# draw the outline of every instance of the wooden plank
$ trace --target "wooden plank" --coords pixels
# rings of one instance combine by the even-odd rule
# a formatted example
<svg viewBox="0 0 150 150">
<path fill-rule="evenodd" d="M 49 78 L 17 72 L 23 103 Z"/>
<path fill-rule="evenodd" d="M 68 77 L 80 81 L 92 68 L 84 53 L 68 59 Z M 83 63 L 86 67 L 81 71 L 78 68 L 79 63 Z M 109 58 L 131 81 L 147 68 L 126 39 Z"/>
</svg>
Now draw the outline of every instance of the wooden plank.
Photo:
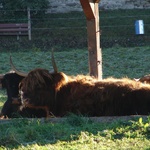
<svg viewBox="0 0 150 150">
<path fill-rule="evenodd" d="M 95 32 L 96 36 L 96 44 L 97 48 L 96 46 L 96 51 L 97 55 L 96 53 L 97 58 L 96 62 L 97 60 L 97 73 L 98 79 L 102 79 L 102 74 L 103 76 L 102 71 L 102 51 L 100 47 L 100 31 L 99 16 L 99 3 L 95 3 L 95 10 L 94 8 L 96 19 L 95 17 L 96 30 L 96 34 Z"/>
<path fill-rule="evenodd" d="M 7 29 L 0 29 L 0 32 L 15 32 L 28 31 L 28 28 L 11 28 Z"/>
<path fill-rule="evenodd" d="M 18 35 L 22 35 L 20 36 L 27 35 L 29 34 L 26 32 L 19 32 L 21 33 L 17 32 L 18 33 L 14 32 L 7 32 L 9 33 L 3 32 L 5 33 L 0 33 L 1 36 L 6 36 L 13 35 L 11 36 L 16 35 L 14 36 Z"/>
<path fill-rule="evenodd" d="M 99 33 L 98 32 L 100 31 L 95 32 L 96 30 L 95 20 L 90 20 L 92 21 L 87 21 L 87 29 L 88 39 L 88 43 L 89 59 L 89 67 L 90 75 L 95 77 L 99 79 L 103 78 L 102 77 L 102 59 L 100 45 Z"/>
<path fill-rule="evenodd" d="M 90 0 L 80 0 L 83 10 L 87 19 L 87 24 L 88 42 L 89 60 L 89 69 L 90 75 L 95 77 L 99 79 L 99 80 L 102 79 L 102 56 L 100 46 L 100 40 L 99 23 L 99 7 L 97 2 L 99 2 L 100 1 Z"/>
<path fill-rule="evenodd" d="M 0 24 L 0 28 L 15 28 L 22 27 L 27 28 L 28 26 L 28 24 L 23 23 L 21 24 Z"/>
<path fill-rule="evenodd" d="M 82 7 L 87 20 L 95 19 L 95 16 L 93 12 L 90 4 L 88 0 L 80 0 L 81 5 Z"/>
</svg>

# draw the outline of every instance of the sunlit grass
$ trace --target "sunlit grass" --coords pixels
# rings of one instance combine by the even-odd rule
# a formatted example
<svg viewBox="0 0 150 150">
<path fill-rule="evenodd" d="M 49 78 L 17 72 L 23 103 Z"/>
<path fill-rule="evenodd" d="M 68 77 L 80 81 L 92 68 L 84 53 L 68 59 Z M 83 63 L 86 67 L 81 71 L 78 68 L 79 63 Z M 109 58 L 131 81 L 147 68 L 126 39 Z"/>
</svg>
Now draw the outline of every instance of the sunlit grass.
<svg viewBox="0 0 150 150">
<path fill-rule="evenodd" d="M 17 119 L 13 120 L 9 123 L 1 124 L 0 122 L 0 149 L 10 149 L 27 150 L 31 149 L 42 150 L 68 150 L 72 149 L 73 150 L 84 149 L 88 150 L 111 149 L 117 150 L 124 149 L 136 149 L 140 150 L 146 149 L 150 149 L 150 117 L 146 120 L 142 120 L 140 119 L 135 121 L 123 122 L 118 121 L 109 123 L 98 123 L 78 117 L 73 116 L 65 121 L 67 122 L 59 123 L 43 123 L 37 119 L 37 121 L 31 120 L 21 120 Z M 115 46 L 117 47 L 106 49 L 102 49 L 103 55 L 103 77 L 105 78 L 110 76 L 119 77 L 119 78 L 123 77 L 136 78 L 149 73 L 150 64 L 148 63 L 150 56 L 150 47 L 130 48 L 123 48 Z M 5 52 L 1 53 L 0 58 L 0 73 L 6 73 L 11 69 L 9 63 L 9 58 L 11 54 L 14 63 L 19 70 L 25 71 L 29 71 L 33 69 L 38 67 L 45 68 L 49 70 L 53 70 L 51 63 L 51 50 L 45 52 L 35 49 L 34 51 L 16 52 L 11 53 Z M 63 71 L 65 73 L 69 75 L 84 74 L 88 74 L 88 49 L 66 49 L 62 50 L 55 50 L 55 57 L 59 71 Z M 6 90 L 0 90 L 0 110 L 3 104 L 6 99 Z"/>
<path fill-rule="evenodd" d="M 150 56 L 150 52 L 149 54 L 150 48 L 148 47 L 144 47 L 124 48 L 120 47 L 116 46 L 116 47 L 105 49 L 102 48 L 103 62 L 103 78 L 105 78 L 111 76 L 120 78 L 122 77 L 137 78 L 150 73 L 149 72 L 150 64 L 148 63 Z M 33 51 L 19 52 L 1 53 L 0 58 L 0 73 L 4 73 L 8 72 L 11 68 L 10 69 L 9 58 L 11 54 L 14 63 L 17 67 L 19 69 L 23 71 L 27 71 L 27 72 L 35 68 L 42 67 L 40 68 L 45 68 L 49 70 L 53 70 L 51 60 L 51 48 L 50 50 L 45 52 L 36 49 Z M 88 74 L 89 72 L 88 61 L 88 50 L 86 49 L 58 49 L 56 48 L 55 54 L 54 52 L 56 63 L 57 61 L 58 70 L 63 72 L 69 75 L 84 74 Z"/>
<path fill-rule="evenodd" d="M 0 73 L 4 73 L 9 71 L 11 68 L 10 69 L 9 58 L 11 54 L 14 63 L 17 67 L 19 69 L 23 71 L 29 71 L 35 68 L 44 68 L 49 70 L 53 70 L 51 60 L 51 50 L 47 51 L 49 52 L 36 51 L 24 52 L 3 53 L 0 56 Z M 72 75 L 81 73 L 87 74 L 88 72 L 88 52 L 87 50 L 77 49 L 71 49 L 73 50 L 68 50 L 60 52 L 56 51 L 54 55 L 55 55 L 55 60 L 56 60 L 59 71 L 62 71 L 68 74 Z"/>
<path fill-rule="evenodd" d="M 6 100 L 7 96 L 6 95 L 6 91 L 4 90 L 0 90 L 0 111 L 3 105 Z"/>
<path fill-rule="evenodd" d="M 119 121 L 107 123 L 100 123 L 94 122 L 86 118 L 71 116 L 72 120 L 71 122 L 70 119 L 65 121 L 62 123 L 43 123 L 38 120 L 37 121 L 33 120 L 19 120 L 17 119 L 9 123 L 4 124 L 0 124 L 0 134 L 4 136 L 0 136 L 0 144 L 2 149 L 16 149 L 21 150 L 26 149 L 24 150 L 31 149 L 51 149 L 59 150 L 68 149 L 66 150 L 73 149 L 85 149 L 89 150 L 94 149 L 98 150 L 101 149 L 113 149 L 117 150 L 122 149 L 146 149 L 150 148 L 150 122 L 149 118 L 142 120 L 142 118 L 137 119 L 134 121 L 126 121 L 128 122 Z M 73 126 L 72 121 L 74 122 Z"/>
</svg>

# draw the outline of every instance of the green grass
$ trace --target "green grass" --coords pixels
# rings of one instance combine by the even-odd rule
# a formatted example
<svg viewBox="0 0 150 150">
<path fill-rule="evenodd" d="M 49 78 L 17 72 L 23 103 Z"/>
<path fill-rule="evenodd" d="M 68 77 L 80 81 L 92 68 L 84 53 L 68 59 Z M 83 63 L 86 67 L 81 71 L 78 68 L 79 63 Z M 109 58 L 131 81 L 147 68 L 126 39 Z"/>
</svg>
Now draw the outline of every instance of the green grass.
<svg viewBox="0 0 150 150">
<path fill-rule="evenodd" d="M 107 49 L 103 49 L 103 71 L 104 77 L 112 76 L 117 77 L 125 77 L 134 78 L 138 78 L 142 76 L 150 73 L 149 69 L 150 67 L 148 61 L 150 57 L 150 52 L 149 54 L 150 48 L 150 47 L 141 47 L 127 48 L 123 48 L 119 47 L 115 46 L 117 47 Z"/>
<path fill-rule="evenodd" d="M 51 50 L 44 52 L 37 49 L 34 50 L 29 52 L 7 52 L 1 53 L 0 58 L 0 73 L 4 73 L 10 70 L 9 59 L 9 58 L 11 54 L 14 63 L 17 67 L 18 68 L 23 71 L 29 71 L 35 68 L 42 67 L 40 68 L 45 68 L 49 70 L 52 70 L 51 55 Z M 76 74 L 88 73 L 88 51 L 84 49 L 85 50 L 79 49 L 61 49 L 61 51 L 55 51 L 55 60 L 56 60 L 59 71 L 62 71 L 66 73 L 71 75 Z"/>
<path fill-rule="evenodd" d="M 123 149 L 137 149 L 146 150 L 150 149 L 150 116 L 146 119 L 137 117 L 137 119 L 128 121 L 115 121 L 108 123 L 100 123 L 94 122 L 88 119 L 81 116 L 70 115 L 65 122 L 57 123 L 43 122 L 39 120 L 15 119 L 8 123 L 0 124 L 0 150 L 7 149 L 28 150 L 32 149 L 41 150 L 70 150 L 70 149 L 74 150 L 79 149 L 83 150 L 85 149 L 89 150 L 110 149 L 118 150 Z M 150 66 L 148 62 L 150 57 L 150 47 L 145 47 L 123 48 L 116 45 L 116 47 L 105 49 L 107 48 L 102 49 L 103 55 L 103 77 L 105 78 L 111 76 L 117 77 L 121 78 L 126 76 L 132 78 L 141 76 L 149 73 Z M 9 56 L 11 55 L 14 63 L 20 70 L 25 71 L 29 71 L 35 68 L 40 67 L 52 70 L 51 61 L 51 50 L 43 52 L 38 49 L 27 51 L 5 52 L 1 52 L 0 59 L 0 73 L 4 73 L 9 71 L 11 69 L 9 63 Z M 69 75 L 84 74 L 88 74 L 88 53 L 87 49 L 63 49 L 57 48 L 54 54 L 57 63 L 58 69 Z M 3 104 L 6 99 L 6 93 L 4 90 L 0 90 L 0 110 Z"/>
<path fill-rule="evenodd" d="M 111 123 L 100 123 L 94 122 L 87 118 L 83 118 L 82 116 L 76 116 L 72 115 L 67 118 L 67 120 L 61 123 L 44 123 L 39 120 L 31 120 L 23 119 L 25 120 L 13 119 L 10 123 L 0 124 L 0 134 L 3 136 L 0 136 L 0 149 L 11 149 L 26 150 L 30 149 L 57 150 L 68 150 L 73 149 L 71 150 L 82 149 L 92 150 L 107 149 L 113 149 L 117 150 L 122 149 L 140 149 L 145 150 L 150 148 L 150 118 L 143 120 L 142 118 L 136 119 L 133 121 L 126 121 L 128 122 L 120 121 L 115 121 Z"/>
<path fill-rule="evenodd" d="M 2 107 L 7 98 L 6 91 L 4 90 L 0 90 L 0 111 Z"/>
<path fill-rule="evenodd" d="M 103 77 L 105 78 L 110 76 L 117 77 L 122 77 L 137 78 L 149 73 L 150 64 L 148 63 L 150 56 L 150 47 L 144 47 L 124 48 L 120 47 L 116 45 L 116 47 L 110 48 L 102 48 L 103 62 Z M 1 52 L 0 59 L 0 73 L 4 73 L 9 71 L 11 69 L 9 63 L 9 58 L 11 54 L 14 63 L 17 67 L 18 68 L 23 71 L 29 71 L 35 68 L 41 67 L 50 70 L 52 70 L 51 59 L 51 49 L 50 49 L 45 52 L 46 51 L 41 51 L 38 49 L 22 52 L 16 51 L 18 52 L 9 51 L 11 52 Z M 88 74 L 89 70 L 88 69 L 88 50 L 86 49 L 72 49 L 56 48 L 55 54 L 55 57 L 59 71 L 65 72 L 65 73 L 69 75 L 84 74 Z"/>
</svg>

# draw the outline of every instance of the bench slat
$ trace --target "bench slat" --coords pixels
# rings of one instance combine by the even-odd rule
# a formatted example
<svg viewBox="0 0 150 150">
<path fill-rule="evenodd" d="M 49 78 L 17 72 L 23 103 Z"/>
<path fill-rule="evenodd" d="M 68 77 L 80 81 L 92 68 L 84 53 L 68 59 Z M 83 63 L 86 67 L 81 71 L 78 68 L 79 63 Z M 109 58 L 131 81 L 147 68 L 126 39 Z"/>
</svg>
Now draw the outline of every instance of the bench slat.
<svg viewBox="0 0 150 150">
<path fill-rule="evenodd" d="M 9 29 L 11 28 L 7 29 L 0 29 L 0 32 L 14 32 L 18 31 L 19 32 L 24 31 L 28 31 L 28 28 L 19 28 L 11 29 L 13 28 Z"/>
<path fill-rule="evenodd" d="M 28 26 L 28 24 L 24 23 L 20 23 L 22 24 L 0 24 L 0 28 L 16 28 L 14 27 L 18 28 L 19 27 L 23 27 L 27 28 Z"/>
<path fill-rule="evenodd" d="M 6 36 L 13 35 L 28 35 L 28 33 L 24 32 L 18 33 L 20 32 L 15 33 L 17 32 L 14 33 L 14 32 L 10 33 L 0 33 L 0 35 L 6 35 L 4 36 L 8 35 Z"/>
</svg>

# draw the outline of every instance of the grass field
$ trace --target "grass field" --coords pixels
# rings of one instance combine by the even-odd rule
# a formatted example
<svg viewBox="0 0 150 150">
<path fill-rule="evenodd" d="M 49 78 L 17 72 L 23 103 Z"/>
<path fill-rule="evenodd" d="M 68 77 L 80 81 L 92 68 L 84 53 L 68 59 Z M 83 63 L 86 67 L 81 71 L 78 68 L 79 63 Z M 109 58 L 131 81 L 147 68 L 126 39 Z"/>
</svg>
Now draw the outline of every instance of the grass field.
<svg viewBox="0 0 150 150">
<path fill-rule="evenodd" d="M 107 123 L 100 123 L 94 122 L 86 118 L 79 116 L 70 115 L 65 122 L 58 123 L 54 123 L 46 122 L 44 123 L 39 120 L 15 119 L 8 123 L 0 124 L 0 150 L 7 149 L 29 150 L 33 149 L 34 150 L 74 150 L 79 149 L 84 150 L 115 149 L 113 150 L 128 149 L 137 149 L 146 150 L 150 149 L 150 117 L 147 117 L 147 119 L 142 119 L 142 117 L 138 117 L 134 120 L 124 121 L 115 121 Z M 103 49 L 103 77 L 105 78 L 111 76 L 117 77 L 121 78 L 122 77 L 136 78 L 149 73 L 150 66 L 148 62 L 150 57 L 150 47 L 121 48 L 116 46 L 116 47 L 108 49 Z M 29 71 L 34 68 L 40 67 L 52 70 L 51 61 L 51 50 L 45 52 L 37 50 L 33 51 L 27 52 L 1 52 L 0 59 L 0 73 L 4 73 L 10 71 L 9 58 L 10 54 L 13 59 L 14 63 L 20 70 L 25 71 Z M 69 75 L 84 74 L 88 74 L 88 51 L 85 49 L 64 49 L 60 51 L 56 49 L 55 53 L 55 57 L 59 71 L 62 71 Z M 0 90 L 0 110 L 6 98 L 6 94 L 5 90 Z"/>
<path fill-rule="evenodd" d="M 148 63 L 150 56 L 150 47 L 142 47 L 124 48 L 117 46 L 116 47 L 110 48 L 102 48 L 103 66 L 103 78 L 109 77 L 110 76 L 122 78 L 121 77 L 137 78 L 149 73 L 150 64 Z M 51 49 L 50 49 L 46 51 L 41 51 L 38 49 L 34 49 L 36 50 L 32 50 L 24 51 L 25 52 L 19 51 L 1 52 L 0 59 L 0 73 L 4 73 L 9 71 L 11 69 L 9 63 L 9 59 L 10 55 L 11 55 L 15 65 L 21 70 L 24 71 L 29 71 L 33 69 L 34 68 L 42 67 L 47 69 L 52 70 L 51 59 Z M 88 69 L 88 50 L 86 49 L 74 49 L 56 48 L 55 53 L 55 57 L 59 71 L 65 72 L 65 73 L 69 75 L 84 74 L 88 74 L 89 70 Z"/>
<path fill-rule="evenodd" d="M 14 120 L 10 123 L 4 124 L 0 124 L 0 131 L 1 135 L 0 140 L 0 149 L 8 149 L 29 150 L 33 149 L 36 150 L 75 150 L 79 149 L 84 150 L 90 150 L 111 149 L 118 150 L 123 149 L 148 150 L 150 147 L 150 117 L 145 120 L 141 118 L 134 120 L 126 122 L 120 121 L 115 121 L 111 123 L 98 123 L 94 122 L 90 120 L 90 119 L 72 115 L 68 117 L 66 121 L 61 123 L 43 123 L 38 120 L 37 121 L 33 120 L 28 121 L 27 119 L 21 120 Z"/>
</svg>

